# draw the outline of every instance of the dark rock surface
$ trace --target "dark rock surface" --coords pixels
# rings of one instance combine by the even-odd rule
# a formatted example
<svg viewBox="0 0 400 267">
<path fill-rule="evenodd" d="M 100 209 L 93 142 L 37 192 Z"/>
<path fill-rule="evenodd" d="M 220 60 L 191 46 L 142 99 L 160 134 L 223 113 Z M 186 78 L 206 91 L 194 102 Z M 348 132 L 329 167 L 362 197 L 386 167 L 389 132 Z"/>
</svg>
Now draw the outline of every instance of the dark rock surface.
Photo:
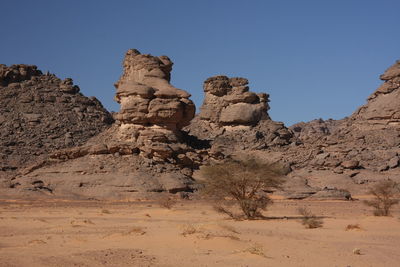
<svg viewBox="0 0 400 267">
<path fill-rule="evenodd" d="M 94 97 L 88 98 L 79 93 L 79 87 L 73 84 L 72 79 L 61 80 L 52 74 L 43 74 L 36 66 L 26 65 L 13 65 L 9 67 L 0 64 L 0 177 L 4 177 L 15 173 L 15 171 L 56 150 L 83 144 L 90 138 L 112 125 L 113 120 L 110 114 L 106 111 L 98 100 Z"/>
</svg>

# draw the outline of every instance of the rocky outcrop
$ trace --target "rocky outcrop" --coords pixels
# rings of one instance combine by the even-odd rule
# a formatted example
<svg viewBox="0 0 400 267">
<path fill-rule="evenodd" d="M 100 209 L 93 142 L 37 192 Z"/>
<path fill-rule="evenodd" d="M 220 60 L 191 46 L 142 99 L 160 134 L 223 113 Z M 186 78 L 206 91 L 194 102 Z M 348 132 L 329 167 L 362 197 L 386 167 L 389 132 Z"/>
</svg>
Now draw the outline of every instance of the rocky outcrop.
<svg viewBox="0 0 400 267">
<path fill-rule="evenodd" d="M 30 80 L 33 76 L 38 76 L 43 75 L 41 71 L 37 69 L 37 66 L 20 64 L 12 65 L 8 67 L 4 64 L 0 64 L 0 86 L 4 87 L 12 83 L 18 83 L 26 80 Z"/>
<path fill-rule="evenodd" d="M 157 57 L 146 54 L 140 54 L 136 49 L 131 49 L 125 54 L 123 75 L 115 85 L 117 91 L 115 99 L 121 105 L 121 109 L 118 113 L 114 114 L 115 122 L 112 126 L 89 140 L 83 145 L 61 150 L 55 151 L 45 160 L 22 170 L 19 176 L 10 182 L 10 186 L 24 194 L 35 192 L 45 193 L 60 197 L 111 199 L 132 199 L 156 192 L 165 192 L 176 193 L 182 191 L 193 191 L 192 168 L 202 162 L 202 156 L 184 142 L 181 128 L 187 125 L 194 115 L 195 107 L 186 91 L 173 87 L 170 83 L 170 74 L 173 62 L 166 56 Z"/>
<path fill-rule="evenodd" d="M 268 103 L 268 99 L 269 95 L 265 94 L 257 94 L 249 91 L 248 80 L 243 78 L 229 78 L 225 76 L 216 76 L 207 79 L 204 83 L 205 98 L 199 115 L 200 119 L 221 125 L 255 125 L 262 119 L 269 119 L 267 112 L 269 108 Z"/>
<path fill-rule="evenodd" d="M 131 49 L 126 54 L 123 64 L 124 68 L 124 72 L 120 79 L 115 85 L 117 89 L 116 99 L 121 105 L 121 111 L 116 115 L 116 119 L 125 124 L 134 124 L 148 126 L 152 126 L 156 125 L 173 131 L 178 130 L 189 124 L 190 120 L 194 117 L 195 109 L 193 102 L 189 99 L 190 94 L 183 90 L 173 87 L 170 83 L 170 73 L 172 69 L 173 62 L 166 56 L 155 57 L 148 54 L 141 54 L 135 49 Z"/>
<path fill-rule="evenodd" d="M 370 123 L 383 124 L 400 124 L 400 60 L 393 65 L 385 71 L 385 73 L 380 76 L 380 79 L 384 81 L 382 85 L 368 98 L 368 103 L 358 109 L 352 117 L 356 120 L 366 120 Z"/>
<path fill-rule="evenodd" d="M 269 147 L 280 146 L 286 145 L 292 142 L 292 134 L 282 123 L 276 122 L 271 120 L 267 112 L 269 109 L 269 95 L 264 93 L 257 94 L 253 92 L 249 91 L 248 80 L 244 78 L 229 78 L 225 76 L 216 76 L 207 79 L 204 83 L 205 98 L 200 112 L 186 129 L 188 134 L 202 140 L 209 140 L 212 146 L 211 152 L 216 151 L 223 152 L 227 154 L 239 149 L 265 149 Z"/>
<path fill-rule="evenodd" d="M 170 83 L 170 74 L 173 63 L 167 56 L 156 57 L 148 54 L 141 54 L 136 49 L 131 49 L 126 54 L 123 65 L 124 67 L 124 72 L 120 79 L 115 85 L 117 89 L 116 99 L 121 105 L 121 109 L 115 117 L 119 124 L 119 137 L 120 141 L 126 141 L 136 143 L 141 152 L 141 155 L 150 158 L 161 161 L 173 161 L 176 154 L 184 153 L 186 148 L 182 143 L 180 129 L 189 124 L 190 120 L 194 117 L 195 109 L 193 102 L 189 99 L 190 95 L 186 91 L 173 87 Z"/>
<path fill-rule="evenodd" d="M 44 74 L 33 65 L 13 65 L 9 67 L 0 64 L 0 177 L 12 175 L 17 170 L 26 166 L 56 150 L 83 144 L 90 138 L 109 127 L 113 121 L 112 116 L 106 111 L 98 100 L 94 97 L 88 98 L 79 93 L 79 87 L 73 84 L 72 79 L 61 80 L 52 74 Z"/>
</svg>

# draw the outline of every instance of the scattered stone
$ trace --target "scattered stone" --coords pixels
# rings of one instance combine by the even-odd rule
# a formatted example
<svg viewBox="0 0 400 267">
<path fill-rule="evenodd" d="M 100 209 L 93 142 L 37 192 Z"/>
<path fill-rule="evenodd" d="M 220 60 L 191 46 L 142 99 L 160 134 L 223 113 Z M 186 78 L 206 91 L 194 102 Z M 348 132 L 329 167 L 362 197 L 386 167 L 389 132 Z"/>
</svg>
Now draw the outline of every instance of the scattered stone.
<svg viewBox="0 0 400 267">
<path fill-rule="evenodd" d="M 79 93 L 79 87 L 73 84 L 72 79 L 61 80 L 52 74 L 44 74 L 33 65 L 21 65 L 0 65 L 0 163 L 9 167 L 0 167 L 0 178 L 14 175 L 16 171 L 33 163 L 51 153 L 60 149 L 84 144 L 90 138 L 108 128 L 113 122 L 111 115 L 106 111 L 98 100 L 94 98 L 88 98 Z"/>
<path fill-rule="evenodd" d="M 355 169 L 359 167 L 359 161 L 355 160 L 349 160 L 347 161 L 343 161 L 341 164 L 342 167 L 346 169 Z"/>
</svg>

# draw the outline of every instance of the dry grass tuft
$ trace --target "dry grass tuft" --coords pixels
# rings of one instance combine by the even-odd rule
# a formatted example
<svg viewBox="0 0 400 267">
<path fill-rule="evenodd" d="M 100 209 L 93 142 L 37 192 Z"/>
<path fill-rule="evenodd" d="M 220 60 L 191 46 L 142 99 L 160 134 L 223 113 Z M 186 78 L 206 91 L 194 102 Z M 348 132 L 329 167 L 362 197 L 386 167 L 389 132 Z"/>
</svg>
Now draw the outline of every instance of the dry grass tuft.
<svg viewBox="0 0 400 267">
<path fill-rule="evenodd" d="M 198 233 L 200 232 L 198 228 L 191 224 L 186 224 L 183 228 L 183 230 L 181 234 L 186 237 L 186 236 L 196 234 L 194 233 Z"/>
<path fill-rule="evenodd" d="M 103 209 L 102 208 L 101 213 L 106 214 L 111 214 L 111 212 L 107 209 Z"/>
<path fill-rule="evenodd" d="M 142 235 L 146 234 L 145 228 L 138 226 L 134 226 L 136 227 L 133 227 L 129 230 L 128 230 L 126 234 L 129 235 L 135 234 L 138 235 Z"/>
<path fill-rule="evenodd" d="M 236 234 L 240 234 L 240 232 L 236 230 L 233 226 L 225 224 L 220 224 L 219 227 L 223 229 L 233 233 Z"/>
<path fill-rule="evenodd" d="M 175 199 L 167 193 L 163 193 L 158 197 L 157 202 L 159 206 L 165 208 L 170 209 L 177 204 L 177 200 Z"/>
<path fill-rule="evenodd" d="M 267 257 L 264 251 L 264 247 L 260 244 L 256 243 L 254 244 L 250 247 L 242 251 L 245 252 L 246 252 L 263 257 Z"/>
<path fill-rule="evenodd" d="M 353 230 L 360 230 L 362 229 L 359 224 L 351 224 L 347 225 L 345 229 L 346 231 Z"/>
<path fill-rule="evenodd" d="M 298 213 L 302 216 L 301 221 L 304 226 L 309 229 L 319 228 L 323 226 L 323 220 L 314 215 L 310 210 L 305 207 L 301 207 L 299 208 L 298 209 Z"/>
</svg>

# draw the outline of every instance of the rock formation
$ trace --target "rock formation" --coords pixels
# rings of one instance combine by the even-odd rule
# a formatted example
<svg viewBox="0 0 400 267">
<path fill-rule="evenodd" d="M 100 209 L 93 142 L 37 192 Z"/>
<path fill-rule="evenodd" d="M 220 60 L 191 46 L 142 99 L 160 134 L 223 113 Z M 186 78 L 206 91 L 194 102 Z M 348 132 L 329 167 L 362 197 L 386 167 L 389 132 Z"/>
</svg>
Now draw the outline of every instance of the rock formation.
<svg viewBox="0 0 400 267">
<path fill-rule="evenodd" d="M 368 98 L 368 103 L 357 110 L 355 114 L 353 114 L 353 118 L 357 120 L 366 120 L 371 123 L 386 124 L 400 124 L 400 60 L 393 65 L 385 71 L 385 73 L 380 76 L 380 79 L 384 81 L 382 85 Z"/>
<path fill-rule="evenodd" d="M 123 65 L 124 67 L 124 72 L 120 79 L 115 85 L 117 89 L 116 99 L 121 105 L 121 111 L 114 117 L 120 122 L 119 129 L 119 135 L 122 140 L 136 143 L 143 156 L 157 160 L 164 161 L 168 160 L 173 161 L 174 154 L 178 154 L 185 151 L 185 147 L 181 145 L 181 136 L 180 129 L 189 124 L 190 120 L 194 117 L 195 109 L 193 102 L 189 99 L 190 95 L 186 91 L 173 87 L 170 83 L 170 74 L 173 63 L 167 56 L 163 56 L 157 57 L 146 54 L 140 54 L 136 49 L 131 49 L 126 54 Z"/>
<path fill-rule="evenodd" d="M 15 173 L 15 171 L 56 150 L 83 144 L 90 138 L 109 127 L 113 121 L 111 115 L 106 111 L 98 100 L 94 97 L 88 98 L 79 93 L 79 87 L 73 84 L 72 79 L 61 80 L 52 74 L 44 74 L 33 65 L 14 65 L 10 66 L 0 65 L 0 177 L 4 177 Z"/>
<path fill-rule="evenodd" d="M 247 79 L 217 76 L 207 79 L 204 84 L 205 98 L 199 114 L 193 118 L 195 109 L 188 93 L 170 85 L 171 61 L 166 55 L 158 57 L 142 54 L 131 48 L 124 57 L 124 73 L 116 84 L 116 99 L 121 105 L 121 110 L 114 115 L 115 123 L 110 127 L 111 118 L 96 99 L 90 99 L 81 95 L 70 79 L 61 80 L 50 74 L 43 75 L 35 66 L 15 65 L 8 67 L 0 64 L 0 141 L 1 173 L 16 173 L 17 167 L 24 167 L 34 159 L 50 154 L 45 159 L 25 168 L 18 169 L 18 174 L 8 181 L 8 191 L 19 196 L 48 194 L 52 197 L 108 199 L 132 199 L 156 192 L 190 192 L 196 189 L 197 168 L 207 162 L 239 156 L 240 152 L 269 161 L 278 161 L 284 164 L 289 176 L 281 194 L 289 198 L 351 199 L 351 194 L 364 194 L 372 182 L 382 179 L 390 178 L 400 182 L 400 105 L 400 65 L 399 60 L 382 75 L 383 85 L 369 97 L 368 102 L 349 117 L 339 120 L 316 120 L 306 123 L 302 122 L 287 128 L 281 123 L 273 121 L 269 116 L 269 95 L 250 92 Z"/>
<path fill-rule="evenodd" d="M 398 167 L 400 163 L 400 127 L 399 122 L 400 102 L 400 63 L 398 61 L 379 77 L 385 82 L 368 98 L 368 102 L 357 110 L 354 114 L 341 120 L 316 120 L 306 123 L 299 123 L 290 127 L 298 140 L 298 145 L 289 147 L 282 152 L 281 157 L 289 160 L 294 170 L 293 175 L 299 175 L 308 181 L 307 185 L 319 189 L 337 187 L 351 189 L 352 193 L 362 192 L 377 180 L 387 178 L 398 180 L 400 172 Z"/>
<path fill-rule="evenodd" d="M 115 85 L 117 91 L 115 99 L 121 104 L 121 110 L 114 115 L 116 122 L 108 129 L 102 132 L 88 141 L 83 145 L 61 150 L 54 151 L 48 158 L 39 164 L 24 169 L 17 178 L 13 179 L 10 186 L 26 194 L 33 192 L 40 192 L 59 197 L 110 199 L 133 199 L 146 193 L 166 191 L 172 193 L 193 190 L 192 168 L 195 163 L 199 164 L 201 157 L 190 147 L 184 143 L 181 128 L 187 125 L 193 117 L 195 112 L 195 107 L 187 92 L 173 87 L 170 83 L 170 74 L 173 62 L 166 56 L 157 57 L 146 54 L 140 54 L 136 49 L 132 49 L 127 52 L 123 63 L 124 71 L 120 79 Z"/>
<path fill-rule="evenodd" d="M 291 142 L 292 134 L 282 123 L 272 121 L 267 112 L 269 109 L 269 95 L 264 93 L 257 94 L 253 92 L 249 91 L 248 80 L 244 78 L 229 78 L 225 76 L 216 76 L 207 79 L 204 83 L 204 87 L 205 96 L 201 111 L 186 129 L 190 135 L 196 136 L 199 139 L 210 140 L 213 147 L 211 150 L 222 150 L 228 154 L 234 150 L 243 149 L 265 149 L 269 147 L 286 145 Z"/>
</svg>

